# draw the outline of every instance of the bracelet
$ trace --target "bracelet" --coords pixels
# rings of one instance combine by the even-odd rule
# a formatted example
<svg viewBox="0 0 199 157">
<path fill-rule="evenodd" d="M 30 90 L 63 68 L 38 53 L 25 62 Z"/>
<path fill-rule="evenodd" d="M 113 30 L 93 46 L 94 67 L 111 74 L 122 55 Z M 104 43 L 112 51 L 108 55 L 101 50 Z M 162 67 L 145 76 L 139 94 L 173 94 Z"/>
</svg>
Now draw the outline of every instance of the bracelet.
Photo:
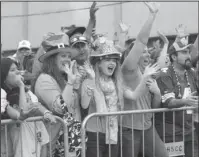
<svg viewBox="0 0 199 157">
<path fill-rule="evenodd" d="M 53 113 L 48 110 L 47 109 L 44 113 L 44 116 L 48 113 L 52 114 Z"/>
<path fill-rule="evenodd" d="M 73 84 L 68 82 L 65 84 L 71 85 L 69 86 L 73 86 Z"/>
</svg>

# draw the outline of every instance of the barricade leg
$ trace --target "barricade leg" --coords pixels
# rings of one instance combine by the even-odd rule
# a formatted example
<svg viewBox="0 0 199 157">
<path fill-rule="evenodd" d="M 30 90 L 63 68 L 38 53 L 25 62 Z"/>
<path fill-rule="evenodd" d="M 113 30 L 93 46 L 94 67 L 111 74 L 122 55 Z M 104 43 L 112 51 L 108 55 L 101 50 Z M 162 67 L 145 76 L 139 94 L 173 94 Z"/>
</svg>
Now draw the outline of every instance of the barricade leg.
<svg viewBox="0 0 199 157">
<path fill-rule="evenodd" d="M 138 130 L 133 130 L 134 141 L 133 139 L 132 141 L 132 129 L 128 128 L 123 128 L 123 148 L 122 153 L 123 151 L 123 157 L 129 157 L 138 156 L 139 151 L 140 149 L 141 141 L 142 131 Z M 132 142 L 134 142 L 134 156 L 132 153 Z"/>
<path fill-rule="evenodd" d="M 155 153 L 155 156 L 160 157 L 169 157 L 169 156 L 166 150 L 165 146 L 163 142 L 160 138 L 155 128 L 154 130 L 151 126 L 151 128 L 145 131 L 145 142 L 144 140 L 145 144 L 144 142 L 145 148 L 145 154 L 147 154 L 147 156 L 152 157 L 154 156 Z M 153 147 L 154 147 L 152 143 L 153 140 L 155 140 L 155 152 L 153 152 Z M 153 139 L 153 133 L 155 137 Z"/>
<path fill-rule="evenodd" d="M 13 155 L 12 144 L 9 133 L 7 125 L 3 125 L 2 127 L 1 125 L 1 157 L 12 157 Z"/>
</svg>

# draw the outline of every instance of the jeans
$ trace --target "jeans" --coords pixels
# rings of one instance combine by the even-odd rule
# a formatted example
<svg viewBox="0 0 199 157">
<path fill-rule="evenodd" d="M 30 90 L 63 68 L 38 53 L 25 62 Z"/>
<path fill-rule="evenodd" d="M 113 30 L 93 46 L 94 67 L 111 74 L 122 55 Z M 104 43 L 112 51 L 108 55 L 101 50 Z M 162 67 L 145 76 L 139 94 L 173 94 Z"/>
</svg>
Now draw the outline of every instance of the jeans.
<svg viewBox="0 0 199 157">
<path fill-rule="evenodd" d="M 122 145 L 123 145 L 122 149 L 122 153 L 123 157 L 138 157 L 139 152 L 145 153 L 144 154 L 145 156 L 150 157 L 169 157 L 164 144 L 160 138 L 156 130 L 151 127 L 147 130 L 144 130 L 144 145 L 143 144 L 143 131 L 141 130 L 133 130 L 134 134 L 133 141 L 132 140 L 132 129 L 127 128 L 123 128 L 122 135 Z M 154 142 L 153 140 L 153 135 L 154 137 Z M 144 150 L 143 151 L 143 146 L 144 146 Z M 154 146 L 153 144 L 154 143 Z"/>
<path fill-rule="evenodd" d="M 99 133 L 99 157 L 113 157 L 117 157 L 118 153 L 118 144 L 111 144 L 110 147 L 110 153 L 111 155 L 109 156 L 109 146 L 110 145 L 106 144 L 105 138 L 105 134 L 103 133 Z M 87 144 L 86 157 L 97 157 L 97 133 L 91 132 L 87 132 L 88 139 Z"/>
</svg>

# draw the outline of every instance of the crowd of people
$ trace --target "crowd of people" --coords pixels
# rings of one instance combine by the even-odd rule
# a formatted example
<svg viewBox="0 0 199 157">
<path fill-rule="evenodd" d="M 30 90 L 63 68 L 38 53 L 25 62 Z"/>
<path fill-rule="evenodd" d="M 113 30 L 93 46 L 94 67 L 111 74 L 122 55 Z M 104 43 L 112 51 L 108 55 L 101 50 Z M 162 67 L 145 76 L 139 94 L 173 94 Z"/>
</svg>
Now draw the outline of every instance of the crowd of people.
<svg viewBox="0 0 199 157">
<path fill-rule="evenodd" d="M 153 47 L 147 47 L 152 27 L 159 9 L 158 3 L 154 2 L 146 2 L 145 4 L 149 11 L 149 16 L 135 39 L 127 39 L 128 31 L 129 27 L 123 23 L 119 24 L 121 31 L 119 42 L 115 43 L 104 35 L 96 33 L 96 13 L 98 9 L 95 1 L 90 8 L 90 18 L 87 28 L 73 25 L 70 27 L 63 27 L 61 33 L 49 33 L 45 35 L 38 51 L 34 55 L 31 49 L 31 43 L 26 40 L 19 41 L 17 52 L 12 56 L 1 58 L 1 118 L 19 120 L 21 123 L 7 125 L 7 128 L 1 126 L 1 156 L 16 157 L 48 157 L 50 150 L 53 157 L 64 157 L 63 132 L 63 128 L 61 123 L 56 120 L 56 116 L 61 117 L 68 127 L 69 145 L 69 153 L 79 157 L 81 156 L 81 123 L 87 115 L 94 113 L 104 113 L 134 110 L 148 110 L 156 108 L 178 108 L 190 106 L 197 108 L 193 110 L 170 112 L 166 112 L 164 120 L 162 113 L 157 113 L 154 117 L 152 113 L 139 114 L 127 115 L 123 116 L 121 124 L 117 116 L 100 117 L 98 120 L 95 116 L 89 120 L 86 129 L 86 157 L 118 157 L 122 154 L 123 157 L 138 157 L 143 154 L 147 157 L 168 157 L 169 155 L 164 143 L 183 141 L 185 157 L 193 157 L 198 156 L 198 95 L 199 91 L 198 76 L 199 69 L 198 46 L 198 36 L 194 44 L 188 44 L 189 35 L 186 31 L 186 27 L 181 24 L 176 29 L 176 38 L 169 48 L 169 42 L 167 38 L 162 32 L 158 32 L 163 45 L 157 41 Z M 25 122 L 28 117 L 44 116 L 44 120 L 36 122 Z M 155 119 L 155 130 L 153 127 L 153 117 Z M 191 125 L 194 117 L 194 127 Z M 196 138 L 192 139 L 193 133 Z M 122 136 L 119 135 L 122 129 Z M 193 156 L 193 146 L 195 151 Z M 120 145 L 122 141 L 122 150 Z"/>
</svg>

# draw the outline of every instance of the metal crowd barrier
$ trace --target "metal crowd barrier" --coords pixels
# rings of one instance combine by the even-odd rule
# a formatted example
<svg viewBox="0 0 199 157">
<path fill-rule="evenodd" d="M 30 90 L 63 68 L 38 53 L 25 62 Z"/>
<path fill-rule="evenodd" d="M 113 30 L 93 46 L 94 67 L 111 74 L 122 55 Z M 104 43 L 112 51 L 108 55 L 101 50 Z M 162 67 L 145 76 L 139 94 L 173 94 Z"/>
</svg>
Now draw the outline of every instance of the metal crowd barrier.
<svg viewBox="0 0 199 157">
<path fill-rule="evenodd" d="M 63 127 L 64 139 L 64 153 L 65 151 L 64 155 L 65 157 L 69 157 L 68 144 L 68 130 L 67 126 L 63 120 L 59 117 L 55 116 L 57 121 L 61 123 Z M 1 127 L 4 126 L 5 126 L 5 141 L 6 153 L 6 157 L 8 157 L 8 139 L 7 141 L 8 137 L 8 126 L 9 124 L 13 124 L 22 123 L 23 121 L 19 121 L 8 119 L 4 120 L 1 120 Z M 27 122 L 34 122 L 35 125 L 35 122 L 39 121 L 43 121 L 43 117 L 32 117 L 25 120 Z M 51 132 L 50 130 L 49 137 L 50 151 L 48 152 L 48 156 L 52 157 L 51 139 Z M 37 137 L 35 137 L 35 143 L 36 157 L 40 157 L 37 154 L 37 148 L 36 143 Z M 22 146 L 23 144 L 21 139 L 21 149 L 23 152 L 22 148 L 23 148 Z M 35 136 L 36 134 L 36 126 L 35 128 Z M 21 155 L 22 153 L 22 157 L 24 157 L 22 152 Z M 51 127 L 50 125 L 50 129 L 51 131 Z M 22 134 L 21 137 L 23 136 Z"/>
<path fill-rule="evenodd" d="M 185 120 L 185 115 L 186 110 L 192 110 L 192 111 L 197 108 L 193 107 L 186 107 L 182 108 L 169 109 L 165 108 L 152 109 L 144 110 L 139 110 L 123 111 L 119 112 L 103 113 L 93 113 L 87 116 L 84 120 L 82 124 L 82 156 L 80 157 L 86 157 L 86 126 L 89 120 L 94 117 L 97 117 L 97 121 L 96 123 L 99 128 L 98 122 L 100 117 L 115 116 L 119 116 L 120 118 L 120 124 L 118 125 L 122 126 L 122 116 L 129 115 L 131 115 L 132 117 L 132 129 L 133 131 L 133 114 L 142 114 L 142 120 L 144 120 L 144 114 L 148 113 L 152 113 L 153 117 L 152 118 L 152 124 L 153 130 L 155 127 L 155 113 L 158 113 L 162 112 L 163 114 L 163 141 L 165 144 L 166 149 L 169 154 L 169 156 L 181 156 L 185 157 L 184 150 L 184 145 L 183 143 L 183 146 L 180 146 L 181 152 L 181 154 L 176 154 L 172 152 L 168 152 L 170 151 L 169 144 L 172 145 L 172 143 L 165 143 L 165 113 L 168 112 L 173 112 L 173 130 L 175 130 L 175 113 L 178 111 L 182 111 L 183 113 L 183 138 L 182 142 L 184 143 L 184 142 L 185 138 L 184 131 L 185 133 L 185 124 L 184 126 Z M 192 114 L 192 151 L 192 157 L 194 157 L 194 114 Z M 99 132 L 97 132 L 97 157 L 99 157 Z M 175 142 L 175 131 L 173 131 L 173 146 L 175 146 L 175 144 L 180 144 L 177 142 Z M 121 151 L 119 155 L 122 157 L 122 143 L 121 141 L 120 144 L 120 151 Z M 122 142 L 122 128 L 122 127 L 120 127 L 120 136 Z M 109 145 L 109 157 L 111 157 L 111 153 L 110 144 Z M 144 131 L 142 131 L 143 138 L 142 142 L 144 142 Z M 134 142 L 133 141 L 133 134 L 132 135 L 132 141 L 133 143 L 132 146 L 133 147 Z M 143 129 L 144 127 L 144 121 L 142 121 Z M 145 157 L 144 151 L 141 152 L 143 152 L 142 156 Z M 153 145 L 155 141 L 153 135 Z M 143 143 L 142 150 L 144 150 L 144 145 Z M 155 152 L 154 149 L 155 149 L 153 146 L 153 152 Z M 134 147 L 133 149 L 132 147 L 132 151 L 134 150 Z M 152 155 L 155 157 L 155 154 Z M 171 148 L 174 149 L 176 148 Z"/>
</svg>

